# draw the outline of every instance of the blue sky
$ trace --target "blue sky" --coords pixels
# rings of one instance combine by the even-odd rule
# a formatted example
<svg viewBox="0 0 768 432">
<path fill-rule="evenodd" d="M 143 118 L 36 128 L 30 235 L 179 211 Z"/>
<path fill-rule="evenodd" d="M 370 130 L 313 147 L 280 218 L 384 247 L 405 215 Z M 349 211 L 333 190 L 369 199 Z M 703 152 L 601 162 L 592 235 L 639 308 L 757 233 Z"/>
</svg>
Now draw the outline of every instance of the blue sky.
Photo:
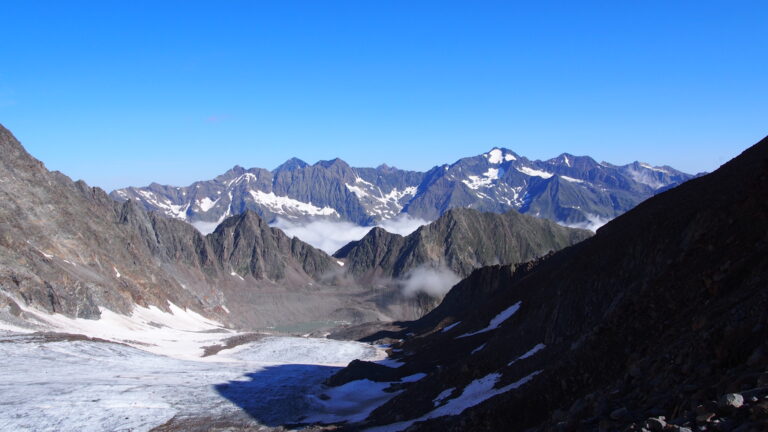
<svg viewBox="0 0 768 432">
<path fill-rule="evenodd" d="M 273 168 L 293 155 L 309 162 L 339 157 L 358 167 L 382 164 L 421 170 L 503 145 L 531 158 L 549 158 L 564 152 L 585 154 L 617 164 L 640 160 L 693 172 L 714 169 L 768 133 L 768 2 L 648 1 L 560 2 L 278 1 L 146 1 L 36 2 L 3 1 L 0 52 L 0 122 L 13 131 L 31 153 L 51 168 L 107 189 L 156 182 L 182 185 L 214 176 L 235 165 Z"/>
</svg>

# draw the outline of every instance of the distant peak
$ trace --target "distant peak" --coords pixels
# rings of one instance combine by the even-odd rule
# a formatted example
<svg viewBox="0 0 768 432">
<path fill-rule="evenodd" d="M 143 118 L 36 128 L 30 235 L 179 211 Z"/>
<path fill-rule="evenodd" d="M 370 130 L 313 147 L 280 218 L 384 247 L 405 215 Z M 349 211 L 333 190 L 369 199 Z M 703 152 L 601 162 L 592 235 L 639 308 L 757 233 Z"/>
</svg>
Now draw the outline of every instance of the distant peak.
<svg viewBox="0 0 768 432">
<path fill-rule="evenodd" d="M 482 155 L 487 159 L 489 164 L 500 164 L 506 162 L 517 160 L 517 156 L 510 150 L 503 148 L 495 147 L 488 152 Z"/>
<path fill-rule="evenodd" d="M 231 168 L 231 169 L 227 171 L 227 174 L 231 173 L 234 174 L 239 175 L 245 172 L 246 170 L 245 168 L 239 165 L 236 165 Z"/>
<path fill-rule="evenodd" d="M 290 171 L 307 167 L 309 164 L 302 160 L 296 157 L 292 157 L 282 164 L 275 169 L 275 171 Z"/>
<path fill-rule="evenodd" d="M 346 162 L 341 159 L 337 157 L 331 160 L 325 160 L 319 161 L 314 165 L 326 168 L 327 168 L 338 165 L 345 166 L 349 166 Z"/>
</svg>

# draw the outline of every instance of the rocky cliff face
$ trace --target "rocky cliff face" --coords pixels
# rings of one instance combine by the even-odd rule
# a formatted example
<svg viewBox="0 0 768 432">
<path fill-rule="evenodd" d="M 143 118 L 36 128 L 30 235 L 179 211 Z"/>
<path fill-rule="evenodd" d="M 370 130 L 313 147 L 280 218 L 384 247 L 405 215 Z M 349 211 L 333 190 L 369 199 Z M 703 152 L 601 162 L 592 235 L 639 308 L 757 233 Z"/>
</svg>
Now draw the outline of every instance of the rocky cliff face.
<svg viewBox="0 0 768 432">
<path fill-rule="evenodd" d="M 565 224 L 593 228 L 621 214 L 659 191 L 678 185 L 693 177 L 667 166 L 655 167 L 639 162 L 622 166 L 598 163 L 589 157 L 564 154 L 546 161 L 530 160 L 507 149 L 494 148 L 487 153 L 433 168 L 425 173 L 401 170 L 383 165 L 376 168 L 354 168 L 339 159 L 309 164 L 294 158 L 272 171 L 259 168 L 246 169 L 237 166 L 213 180 L 197 182 L 187 187 L 177 187 L 154 184 L 141 188 L 132 187 L 113 191 L 110 196 L 118 200 L 135 199 L 147 209 L 203 226 L 221 222 L 224 218 L 248 210 L 254 211 L 269 222 L 278 217 L 294 221 L 320 218 L 349 221 L 367 226 L 403 213 L 429 221 L 434 220 L 453 208 L 471 208 L 482 211 L 501 213 L 513 210 Z"/>
<path fill-rule="evenodd" d="M 461 431 L 533 430 L 586 431 L 645 430 L 657 431 L 716 430 L 759 431 L 768 428 L 768 314 L 768 201 L 762 198 L 768 194 L 768 138 L 713 173 L 653 197 L 599 230 L 592 238 L 540 260 L 517 266 L 492 266 L 477 270 L 450 291 L 441 305 L 420 320 L 405 325 L 402 331 L 377 334 L 407 340 L 394 346 L 392 356 L 405 364 L 395 370 L 398 378 L 418 373 L 428 374 L 423 379 L 400 386 L 400 393 L 373 412 L 363 427 L 381 426 L 380 430 Z M 337 381 L 368 377 L 363 366 L 353 365 L 337 376 Z"/>
<path fill-rule="evenodd" d="M 447 268 L 462 277 L 467 277 L 475 268 L 495 264 L 522 263 L 574 244 L 591 236 L 590 231 L 565 228 L 551 221 L 520 214 L 513 210 L 503 214 L 485 213 L 471 209 L 458 208 L 450 210 L 436 220 L 405 237 L 389 233 L 379 228 L 373 228 L 363 239 L 349 244 L 337 252 L 334 256 L 345 261 L 345 270 L 359 278 L 390 277 L 397 278 L 405 276 L 411 271 L 422 266 L 433 268 Z"/>
</svg>

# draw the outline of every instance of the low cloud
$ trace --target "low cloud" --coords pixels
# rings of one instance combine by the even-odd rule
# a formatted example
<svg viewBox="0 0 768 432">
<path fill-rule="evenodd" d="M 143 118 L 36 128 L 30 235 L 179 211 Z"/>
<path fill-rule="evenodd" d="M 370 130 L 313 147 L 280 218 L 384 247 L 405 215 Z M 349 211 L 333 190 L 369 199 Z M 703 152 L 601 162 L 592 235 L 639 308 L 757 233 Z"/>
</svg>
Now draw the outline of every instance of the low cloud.
<svg viewBox="0 0 768 432">
<path fill-rule="evenodd" d="M 220 222 L 210 222 L 196 221 L 191 223 L 198 231 L 204 235 L 207 235 L 211 233 L 216 229 Z"/>
<path fill-rule="evenodd" d="M 444 266 L 433 268 L 426 266 L 422 266 L 410 271 L 400 283 L 404 297 L 413 297 L 420 293 L 424 293 L 434 297 L 441 298 L 456 284 L 460 281 L 459 276 Z"/>
<path fill-rule="evenodd" d="M 595 232 L 601 227 L 612 220 L 594 214 L 586 213 L 585 216 L 588 219 L 585 221 L 574 223 L 565 223 L 561 222 L 560 224 L 567 227 L 573 228 L 586 229 Z"/>
<path fill-rule="evenodd" d="M 278 218 L 271 225 L 282 230 L 290 237 L 296 237 L 307 243 L 324 251 L 327 253 L 332 254 L 351 241 L 360 240 L 372 227 L 363 227 L 350 222 L 345 222 L 322 220 L 313 221 L 305 223 L 298 223 Z"/>
<path fill-rule="evenodd" d="M 393 218 L 382 221 L 378 224 L 378 226 L 389 232 L 405 236 L 413 232 L 421 226 L 428 224 L 429 222 L 423 219 L 411 216 L 407 214 L 401 214 Z"/>
<path fill-rule="evenodd" d="M 282 230 L 291 237 L 296 237 L 309 244 L 331 254 L 350 242 L 358 240 L 365 236 L 373 228 L 357 225 L 351 222 L 341 221 L 318 220 L 309 222 L 293 222 L 278 217 L 271 225 Z M 382 221 L 378 226 L 390 232 L 406 236 L 428 222 L 422 219 L 416 218 L 403 214 L 391 219 Z"/>
</svg>

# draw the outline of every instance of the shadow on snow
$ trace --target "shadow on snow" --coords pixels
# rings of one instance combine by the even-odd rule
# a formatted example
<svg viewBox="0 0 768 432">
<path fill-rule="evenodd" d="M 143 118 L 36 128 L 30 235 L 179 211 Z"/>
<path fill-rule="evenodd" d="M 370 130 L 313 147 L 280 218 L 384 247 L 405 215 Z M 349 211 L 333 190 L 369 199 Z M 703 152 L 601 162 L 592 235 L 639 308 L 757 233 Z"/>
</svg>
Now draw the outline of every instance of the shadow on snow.
<svg viewBox="0 0 768 432">
<path fill-rule="evenodd" d="M 246 380 L 231 381 L 213 386 L 218 393 L 239 407 L 261 424 L 272 427 L 302 423 L 302 419 L 312 410 L 313 406 L 308 393 L 341 368 L 328 366 L 297 364 L 267 366 L 256 372 L 245 374 Z"/>
</svg>

